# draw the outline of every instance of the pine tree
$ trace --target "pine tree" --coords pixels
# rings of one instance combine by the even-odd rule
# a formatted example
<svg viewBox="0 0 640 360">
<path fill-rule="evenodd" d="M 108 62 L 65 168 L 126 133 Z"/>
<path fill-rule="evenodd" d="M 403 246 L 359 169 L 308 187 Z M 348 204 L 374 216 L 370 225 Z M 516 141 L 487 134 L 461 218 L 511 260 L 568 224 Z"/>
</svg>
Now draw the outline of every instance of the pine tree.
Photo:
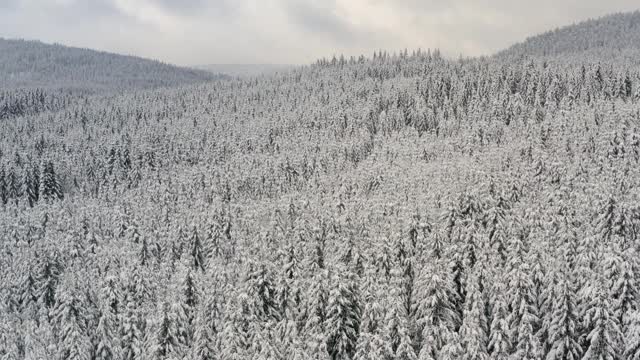
<svg viewBox="0 0 640 360">
<path fill-rule="evenodd" d="M 196 279 L 190 267 L 183 266 L 182 287 L 182 293 L 177 304 L 181 308 L 179 312 L 184 313 L 185 321 L 184 325 L 186 332 L 186 344 L 188 347 L 191 343 L 193 338 L 193 327 L 197 308 L 200 302 L 200 292 L 196 283 Z"/>
<path fill-rule="evenodd" d="M 334 287 L 330 293 L 327 314 L 327 350 L 332 360 L 336 360 L 351 359 L 355 353 L 357 341 L 360 333 L 361 315 L 361 305 L 358 297 L 358 293 L 354 279 L 348 277 L 344 278 L 337 278 L 335 282 Z"/>
<path fill-rule="evenodd" d="M 179 304 L 175 303 L 171 305 L 165 301 L 160 311 L 160 316 L 156 331 L 154 340 L 153 353 L 156 359 L 181 359 L 186 353 L 187 340 L 186 336 L 185 321 L 184 315 Z"/>
<path fill-rule="evenodd" d="M 224 328 L 221 335 L 222 343 L 221 359 L 240 360 L 247 358 L 249 349 L 253 340 L 250 331 L 251 326 L 256 320 L 251 310 L 249 303 L 249 297 L 245 294 L 239 294 L 233 303 L 227 307 L 229 313 L 226 318 Z"/>
<path fill-rule="evenodd" d="M 9 190 L 7 185 L 7 181 L 6 174 L 4 166 L 0 166 L 0 201 L 2 205 L 6 205 L 8 203 L 9 199 Z"/>
<path fill-rule="evenodd" d="M 199 316 L 197 318 L 195 326 L 195 331 L 193 351 L 193 360 L 215 360 L 219 359 L 219 355 L 217 343 L 218 342 L 214 318 L 213 309 L 210 307 L 200 306 Z"/>
<path fill-rule="evenodd" d="M 39 298 L 44 305 L 48 308 L 52 307 L 55 303 L 57 286 L 60 278 L 62 267 L 58 258 L 58 254 L 55 253 L 50 256 L 45 257 L 42 267 L 41 273 L 38 279 L 39 285 Z"/>
<path fill-rule="evenodd" d="M 510 335 L 506 301 L 504 300 L 505 292 L 502 286 L 498 285 L 494 294 L 495 299 L 493 303 L 492 321 L 490 327 L 490 335 L 488 347 L 491 359 L 502 360 L 508 359 L 511 352 Z"/>
<path fill-rule="evenodd" d="M 125 308 L 123 315 L 122 313 L 121 330 L 121 342 L 120 340 L 122 359 L 125 360 L 137 360 L 142 353 L 143 349 L 143 336 L 141 332 L 139 324 L 138 313 L 136 310 L 136 304 L 132 293 L 128 292 L 124 300 Z"/>
<path fill-rule="evenodd" d="M 67 287 L 63 287 L 59 294 L 53 313 L 53 321 L 57 329 L 58 337 L 58 357 L 62 360 L 86 360 L 90 359 L 91 349 L 91 343 L 86 328 L 86 320 L 83 313 L 83 306 L 78 296 L 72 292 L 76 291 Z M 72 285 L 64 283 L 68 286 Z"/>
<path fill-rule="evenodd" d="M 110 308 L 107 307 L 101 311 L 101 313 L 96 331 L 98 343 L 95 349 L 95 360 L 119 360 L 120 356 L 119 352 L 120 348 L 116 340 L 117 339 L 116 332 L 117 327 L 113 320 L 113 316 Z"/>
<path fill-rule="evenodd" d="M 53 163 L 51 161 L 47 161 L 43 167 L 40 188 L 40 196 L 47 201 L 58 200 L 64 199 L 63 192 L 54 169 Z"/>
<path fill-rule="evenodd" d="M 16 174 L 14 169 L 10 169 L 7 175 L 7 181 L 8 197 L 13 200 L 16 206 L 19 204 L 19 201 L 22 196 L 22 185 L 21 180 Z"/>
<path fill-rule="evenodd" d="M 467 301 L 460 330 L 460 334 L 464 351 L 463 359 L 470 360 L 487 360 L 489 357 L 487 349 L 488 337 L 488 326 L 485 314 L 485 300 L 479 286 L 479 276 L 475 273 L 468 283 L 467 296 Z"/>
<path fill-rule="evenodd" d="M 19 298 L 20 310 L 23 314 L 31 316 L 34 319 L 36 319 L 36 314 L 38 307 L 38 286 L 37 281 L 32 272 L 31 268 L 25 270 L 20 281 Z"/>
<path fill-rule="evenodd" d="M 203 272 L 205 270 L 206 258 L 205 249 L 201 240 L 200 239 L 196 226 L 194 225 L 192 228 L 191 239 L 190 237 L 191 251 L 192 265 L 194 269 L 199 269 Z"/>
<path fill-rule="evenodd" d="M 39 170 L 37 166 L 31 166 L 30 169 L 28 167 L 25 171 L 25 179 L 23 182 L 25 188 L 23 193 L 26 193 L 28 201 L 30 207 L 34 207 L 37 202 L 38 202 L 40 194 L 40 174 Z"/>
<path fill-rule="evenodd" d="M 437 359 L 440 351 L 446 343 L 446 339 L 452 333 L 456 332 L 460 319 L 455 304 L 457 301 L 457 293 L 453 286 L 453 281 L 445 276 L 442 271 L 443 267 L 437 265 L 442 263 L 435 263 L 431 266 L 425 266 L 420 275 L 417 291 L 417 299 L 419 299 L 416 305 L 415 312 L 418 326 L 422 329 L 421 334 L 422 335 L 419 356 L 420 360 L 431 359 Z"/>
<path fill-rule="evenodd" d="M 594 360 L 599 359 L 615 360 L 620 358 L 624 352 L 624 345 L 619 322 L 612 312 L 611 305 L 607 292 L 601 280 L 600 287 L 596 289 L 594 296 L 589 304 L 586 315 L 585 322 L 585 328 L 589 330 L 587 338 L 588 345 L 583 357 L 584 360 Z"/>
<path fill-rule="evenodd" d="M 624 337 L 626 346 L 624 354 L 624 359 L 629 360 L 640 360 L 640 311 L 634 310 L 629 314 L 628 319 L 628 324 L 626 332 Z"/>
<path fill-rule="evenodd" d="M 461 359 L 464 355 L 464 350 L 462 344 L 462 340 L 459 334 L 455 332 L 448 332 L 445 339 L 445 344 L 438 355 L 438 359 L 445 360 L 454 360 Z"/>
<path fill-rule="evenodd" d="M 619 254 L 613 249 L 609 250 L 614 253 L 610 254 L 605 262 L 604 268 L 606 276 L 609 280 L 610 296 L 613 308 L 613 314 L 617 319 L 623 330 L 626 324 L 626 315 L 637 308 L 638 293 L 635 274 L 630 260 L 635 258 L 635 253 L 632 249 L 628 249 L 625 254 Z"/>
<path fill-rule="evenodd" d="M 247 291 L 246 291 L 253 303 L 252 307 L 255 315 L 263 320 L 278 319 L 280 312 L 278 306 L 277 295 L 274 281 L 271 274 L 264 265 L 255 266 L 251 265 L 246 280 Z"/>
<path fill-rule="evenodd" d="M 303 333 L 307 339 L 306 344 L 307 352 L 313 358 L 321 359 L 322 358 L 328 358 L 329 355 L 326 349 L 325 328 L 327 320 L 327 312 L 329 295 L 327 289 L 327 275 L 326 271 L 322 269 L 318 269 L 309 281 L 307 288 L 308 289 L 304 297 L 304 313 L 303 317 L 304 321 Z"/>
<path fill-rule="evenodd" d="M 560 278 L 556 291 L 554 291 L 553 304 L 552 321 L 548 330 L 549 336 L 548 342 L 551 347 L 546 357 L 547 360 L 558 360 L 562 359 L 571 360 L 577 360 L 581 358 L 582 350 L 578 340 L 578 319 L 575 300 L 575 292 L 569 278 L 565 275 Z"/>
</svg>

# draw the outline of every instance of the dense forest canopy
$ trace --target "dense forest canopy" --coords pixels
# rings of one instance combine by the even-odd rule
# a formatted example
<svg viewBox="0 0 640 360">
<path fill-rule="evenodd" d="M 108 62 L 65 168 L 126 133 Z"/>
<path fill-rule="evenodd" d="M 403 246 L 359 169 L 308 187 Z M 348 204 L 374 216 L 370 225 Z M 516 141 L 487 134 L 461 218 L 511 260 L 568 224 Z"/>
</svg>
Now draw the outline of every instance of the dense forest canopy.
<svg viewBox="0 0 640 360">
<path fill-rule="evenodd" d="M 640 205 L 640 68 L 616 56 L 606 59 L 557 53 L 553 61 L 533 53 L 505 61 L 494 58 L 449 60 L 432 50 L 392 53 L 376 52 L 373 57 L 325 59 L 275 75 L 228 79 L 156 89 L 135 88 L 123 94 L 81 95 L 42 90 L 5 90 L 0 97 L 0 357 L 10 359 L 548 359 L 640 359 L 639 257 Z"/>
<path fill-rule="evenodd" d="M 552 59 L 558 57 L 560 61 L 568 61 L 575 62 L 579 59 L 590 61 L 604 60 L 609 62 L 613 56 L 619 64 L 629 63 L 636 66 L 640 63 L 640 11 L 635 12 L 615 14 L 556 29 L 543 34 L 531 37 L 522 42 L 500 52 L 495 57 L 509 59 L 531 56 Z"/>
</svg>

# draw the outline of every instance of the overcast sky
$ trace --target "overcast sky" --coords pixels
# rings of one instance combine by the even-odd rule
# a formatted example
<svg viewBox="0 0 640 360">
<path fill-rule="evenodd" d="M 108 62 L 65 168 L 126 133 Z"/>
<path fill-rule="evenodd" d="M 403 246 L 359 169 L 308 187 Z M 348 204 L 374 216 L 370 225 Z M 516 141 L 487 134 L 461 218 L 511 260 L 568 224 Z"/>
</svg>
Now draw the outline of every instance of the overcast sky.
<svg viewBox="0 0 640 360">
<path fill-rule="evenodd" d="M 489 54 L 531 35 L 556 27 L 614 12 L 640 9 L 639 0 L 351 0 L 0 0 L 0 37 L 34 39 L 148 57 L 182 65 L 241 63 L 269 63 L 292 64 L 309 63 L 320 57 L 343 53 L 347 55 L 371 54 L 376 49 L 396 50 L 406 48 L 439 48 L 449 56 Z"/>
</svg>

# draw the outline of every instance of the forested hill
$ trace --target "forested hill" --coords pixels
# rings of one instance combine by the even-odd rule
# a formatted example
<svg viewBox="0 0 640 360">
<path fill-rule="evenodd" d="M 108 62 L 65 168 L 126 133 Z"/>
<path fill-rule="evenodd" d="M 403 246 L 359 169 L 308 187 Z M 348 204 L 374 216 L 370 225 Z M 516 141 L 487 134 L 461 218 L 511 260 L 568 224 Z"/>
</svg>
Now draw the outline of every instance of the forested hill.
<svg viewBox="0 0 640 360">
<path fill-rule="evenodd" d="M 51 45 L 36 41 L 10 40 L 0 38 L 0 88 L 6 89 L 17 88 L 42 88 L 69 89 L 98 92 L 162 87 L 197 83 L 215 79 L 220 77 L 205 71 L 184 68 L 136 57 L 58 45 Z"/>
<path fill-rule="evenodd" d="M 584 57 L 585 53 L 592 58 L 610 58 L 617 55 L 623 57 L 634 57 L 625 55 L 630 53 L 637 54 L 640 50 L 640 11 L 635 12 L 615 14 L 582 22 L 577 24 L 557 29 L 529 38 L 524 41 L 498 53 L 497 58 L 509 58 L 525 56 L 539 56 L 552 57 L 563 56 L 570 57 L 578 55 Z"/>
</svg>

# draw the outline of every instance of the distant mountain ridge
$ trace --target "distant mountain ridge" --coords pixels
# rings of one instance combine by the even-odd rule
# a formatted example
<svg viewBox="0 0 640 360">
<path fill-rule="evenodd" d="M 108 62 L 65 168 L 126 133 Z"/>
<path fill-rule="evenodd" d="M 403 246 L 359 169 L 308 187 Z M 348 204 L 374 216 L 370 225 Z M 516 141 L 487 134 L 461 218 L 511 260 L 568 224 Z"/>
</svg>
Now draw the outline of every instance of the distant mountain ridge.
<svg viewBox="0 0 640 360">
<path fill-rule="evenodd" d="M 629 51 L 635 52 L 640 51 L 640 11 L 613 14 L 549 31 L 539 35 L 530 37 L 524 41 L 497 53 L 496 58 L 509 58 L 527 56 L 541 56 L 552 57 L 562 55 L 570 56 L 587 52 L 598 57 L 613 53 L 620 54 Z"/>
<path fill-rule="evenodd" d="M 195 66 L 198 69 L 208 71 L 215 74 L 223 74 L 235 77 L 255 76 L 272 74 L 278 72 L 285 71 L 294 67 L 294 65 L 282 64 L 212 64 L 208 65 Z"/>
<path fill-rule="evenodd" d="M 93 92 L 101 92 L 107 90 L 117 90 L 142 89 L 191 84 L 213 80 L 221 77 L 206 71 L 180 67 L 153 60 L 55 44 L 47 44 L 37 41 L 0 39 L 0 87 L 7 89 L 16 88 L 53 88 L 78 89 Z"/>
</svg>

